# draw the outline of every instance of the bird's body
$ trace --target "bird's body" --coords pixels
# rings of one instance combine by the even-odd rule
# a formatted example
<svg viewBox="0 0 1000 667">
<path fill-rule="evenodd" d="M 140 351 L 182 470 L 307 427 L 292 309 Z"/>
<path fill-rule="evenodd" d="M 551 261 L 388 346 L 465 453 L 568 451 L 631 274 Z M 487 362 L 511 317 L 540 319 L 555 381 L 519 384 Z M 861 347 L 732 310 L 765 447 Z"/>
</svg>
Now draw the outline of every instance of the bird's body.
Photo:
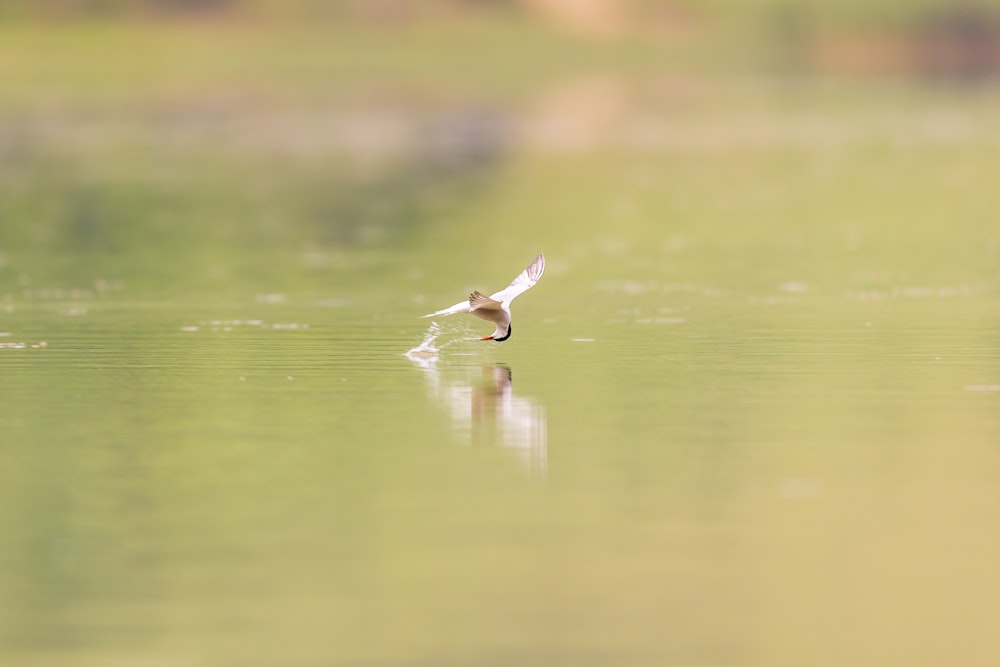
<svg viewBox="0 0 1000 667">
<path fill-rule="evenodd" d="M 511 334 L 511 317 L 510 304 L 516 297 L 535 285 L 544 272 L 545 266 L 544 254 L 539 254 L 529 266 L 523 271 L 504 289 L 487 296 L 478 291 L 472 292 L 468 298 L 450 307 L 429 314 L 422 317 L 442 316 L 463 313 L 468 313 L 493 323 L 496 327 L 493 334 L 482 339 L 500 342 L 507 340 Z"/>
</svg>

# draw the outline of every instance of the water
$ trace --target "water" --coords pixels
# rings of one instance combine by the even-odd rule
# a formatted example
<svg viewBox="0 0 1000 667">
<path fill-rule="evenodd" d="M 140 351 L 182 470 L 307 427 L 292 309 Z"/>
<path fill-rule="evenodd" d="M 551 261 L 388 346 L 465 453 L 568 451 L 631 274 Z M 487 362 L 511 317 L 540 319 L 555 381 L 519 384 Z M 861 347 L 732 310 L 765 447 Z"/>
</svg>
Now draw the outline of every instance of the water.
<svg viewBox="0 0 1000 667">
<path fill-rule="evenodd" d="M 988 530 L 1000 512 L 998 369 L 989 295 L 899 295 L 879 301 L 798 295 L 764 304 L 743 295 L 709 296 L 694 287 L 674 302 L 684 316 L 633 317 L 629 298 L 617 287 L 581 315 L 551 306 L 570 280 L 548 275 L 516 304 L 516 336 L 502 344 L 472 340 L 487 323 L 451 318 L 429 325 L 414 312 L 262 302 L 213 311 L 114 304 L 25 304 L 6 314 L 4 341 L 28 344 L 4 349 L 2 500 L 4 652 L 16 664 L 691 664 L 770 664 L 798 660 L 820 645 L 819 665 L 955 659 L 968 664 L 997 647 L 989 620 L 1000 582 L 989 565 L 1000 553 L 1000 540 Z M 407 356 L 429 333 L 436 338 L 424 354 Z"/>
</svg>

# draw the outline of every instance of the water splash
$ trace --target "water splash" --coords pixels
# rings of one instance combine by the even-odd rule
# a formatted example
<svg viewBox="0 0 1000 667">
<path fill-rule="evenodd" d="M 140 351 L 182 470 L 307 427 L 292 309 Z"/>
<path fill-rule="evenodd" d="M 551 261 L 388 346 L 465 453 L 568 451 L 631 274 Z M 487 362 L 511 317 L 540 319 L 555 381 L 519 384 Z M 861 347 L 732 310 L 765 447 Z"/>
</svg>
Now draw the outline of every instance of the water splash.
<svg viewBox="0 0 1000 667">
<path fill-rule="evenodd" d="M 450 320 L 445 327 L 435 321 L 431 323 L 424 335 L 424 339 L 419 345 L 407 351 L 404 355 L 413 360 L 424 360 L 436 358 L 440 352 L 447 348 L 453 354 L 459 356 L 479 354 L 491 349 L 490 345 L 485 345 L 481 339 L 481 335 L 474 330 L 470 323 L 458 320 Z"/>
<path fill-rule="evenodd" d="M 441 332 L 440 327 L 437 322 L 432 322 L 425 334 L 424 340 L 417 346 L 406 352 L 405 356 L 415 361 L 419 361 L 428 362 L 436 358 L 439 350 L 434 344 Z"/>
</svg>

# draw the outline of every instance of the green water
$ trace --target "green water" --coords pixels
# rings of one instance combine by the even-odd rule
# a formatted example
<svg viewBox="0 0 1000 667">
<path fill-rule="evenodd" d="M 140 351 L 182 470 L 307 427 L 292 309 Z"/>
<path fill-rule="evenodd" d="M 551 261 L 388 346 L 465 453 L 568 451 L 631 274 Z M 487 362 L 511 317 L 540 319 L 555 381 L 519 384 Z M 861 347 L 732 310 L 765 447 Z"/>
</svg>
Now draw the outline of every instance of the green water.
<svg viewBox="0 0 1000 667">
<path fill-rule="evenodd" d="M 992 572 L 1000 542 L 990 529 L 1000 510 L 995 325 L 983 316 L 997 306 L 991 296 L 900 298 L 877 304 L 803 296 L 762 306 L 732 297 L 664 296 L 685 314 L 641 323 L 611 315 L 640 299 L 602 292 L 585 275 L 548 275 L 517 304 L 518 334 L 504 345 L 467 341 L 477 324 L 443 324 L 438 357 L 414 362 L 401 354 L 421 340 L 425 329 L 409 309 L 272 305 L 229 307 L 221 319 L 206 309 L 103 304 L 71 317 L 54 306 L 17 306 L 3 321 L 29 343 L 45 339 L 46 348 L 2 349 L 4 461 L 1 471 L 3 653 L 15 664 L 737 664 L 881 662 L 961 656 L 968 665 L 997 649 L 990 619 L 1000 581 Z M 591 293 L 591 309 L 578 313 L 551 306 L 569 288 Z"/>
<path fill-rule="evenodd" d="M 0 662 L 24 666 L 682 665 L 991 665 L 997 660 L 1000 538 L 1000 255 L 996 91 L 860 84 L 619 75 L 609 71 L 515 77 L 477 84 L 452 72 L 403 86 L 389 74 L 375 84 L 315 83 L 343 63 L 303 70 L 292 55 L 286 66 L 308 81 L 246 78 L 227 90 L 233 63 L 210 63 L 196 76 L 183 63 L 138 87 L 83 61 L 73 81 L 4 88 L 0 177 Z M 499 290 L 541 250 L 547 254 L 547 273 L 514 307 L 514 337 L 502 344 L 474 340 L 492 329 L 474 318 L 438 318 L 435 354 L 408 358 L 433 326 L 419 315 L 453 304 L 472 289 Z M 73 86 L 90 77 L 105 85 L 88 97 Z"/>
</svg>

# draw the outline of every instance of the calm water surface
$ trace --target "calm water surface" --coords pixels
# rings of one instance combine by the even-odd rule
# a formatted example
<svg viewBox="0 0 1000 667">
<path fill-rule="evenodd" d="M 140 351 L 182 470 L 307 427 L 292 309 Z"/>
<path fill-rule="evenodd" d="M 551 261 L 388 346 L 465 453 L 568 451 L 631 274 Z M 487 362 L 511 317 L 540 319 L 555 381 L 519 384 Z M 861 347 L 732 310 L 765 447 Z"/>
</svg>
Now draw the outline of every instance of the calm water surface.
<svg viewBox="0 0 1000 667">
<path fill-rule="evenodd" d="M 991 528 L 1000 518 L 1000 353 L 995 343 L 996 294 L 899 293 L 877 300 L 794 291 L 761 298 L 744 295 L 656 294 L 595 284 L 587 308 L 552 308 L 552 295 L 569 286 L 557 273 L 519 301 L 514 338 L 504 344 L 481 343 L 479 320 L 439 320 L 434 354 L 405 357 L 428 333 L 420 304 L 393 312 L 349 303 L 282 303 L 193 308 L 107 301 L 18 303 L 7 308 L 1 340 L 3 462 L 0 466 L 0 634 L 4 663 L 24 665 L 577 665 L 980 664 L 1000 650 L 994 625 L 1000 590 L 1000 538 Z"/>
</svg>

